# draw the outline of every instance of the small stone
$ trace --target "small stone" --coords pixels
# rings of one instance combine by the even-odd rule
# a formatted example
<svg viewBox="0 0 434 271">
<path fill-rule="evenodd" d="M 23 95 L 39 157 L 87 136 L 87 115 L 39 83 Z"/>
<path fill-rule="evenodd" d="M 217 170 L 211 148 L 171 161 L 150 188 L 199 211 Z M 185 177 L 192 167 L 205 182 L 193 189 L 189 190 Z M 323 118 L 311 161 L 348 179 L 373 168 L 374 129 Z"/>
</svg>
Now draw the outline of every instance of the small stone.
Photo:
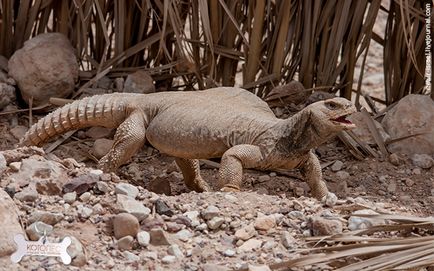
<svg viewBox="0 0 434 271">
<path fill-rule="evenodd" d="M 414 185 L 414 181 L 413 180 L 409 178 L 405 178 L 404 181 L 406 185 L 406 186 L 410 187 Z"/>
<path fill-rule="evenodd" d="M 336 177 L 340 180 L 345 180 L 349 178 L 350 176 L 350 174 L 348 172 L 344 171 L 340 171 L 336 172 Z"/>
<path fill-rule="evenodd" d="M 44 237 L 44 233 L 48 234 L 47 235 L 51 233 L 53 229 L 53 226 L 42 222 L 34 222 L 26 228 L 26 233 L 29 238 L 31 241 L 35 241 L 39 240 L 43 235 Z"/>
<path fill-rule="evenodd" d="M 67 193 L 63 195 L 63 199 L 66 203 L 71 204 L 76 201 L 77 195 L 77 194 L 74 190 L 74 192 Z"/>
<path fill-rule="evenodd" d="M 220 217 L 213 217 L 212 219 L 208 220 L 207 224 L 209 228 L 209 229 L 214 230 L 219 228 L 225 221 L 225 219 Z"/>
<path fill-rule="evenodd" d="M 391 180 L 387 187 L 387 191 L 390 193 L 395 193 L 397 188 L 397 183 L 395 182 L 397 181 Z"/>
<path fill-rule="evenodd" d="M 7 162 L 3 154 L 1 152 L 0 155 L 0 172 L 2 172 L 5 168 L 6 170 L 7 164 Z"/>
<path fill-rule="evenodd" d="M 106 182 L 102 181 L 98 181 L 96 184 L 96 186 L 97 190 L 103 193 L 108 193 L 110 191 L 110 187 L 109 186 Z M 111 175 L 107 174 L 108 175 L 110 176 Z M 105 175 L 106 175 L 106 174 L 102 174 Z"/>
<path fill-rule="evenodd" d="M 204 231 L 208 229 L 208 225 L 205 223 L 203 223 L 201 224 L 196 227 L 195 226 L 195 230 L 200 231 Z"/>
<path fill-rule="evenodd" d="M 288 213 L 288 217 L 292 219 L 300 219 L 298 220 L 304 219 L 304 215 L 303 212 L 299 211 L 291 211 Z"/>
<path fill-rule="evenodd" d="M 115 193 L 118 194 L 126 195 L 134 199 L 136 198 L 139 193 L 139 191 L 137 187 L 133 185 L 126 183 L 120 183 L 115 186 Z"/>
<path fill-rule="evenodd" d="M 417 167 L 413 169 L 412 172 L 414 175 L 418 175 L 422 174 L 422 170 L 419 168 Z"/>
<path fill-rule="evenodd" d="M 106 210 L 105 209 L 102 205 L 103 204 L 98 203 L 96 204 L 93 206 L 92 205 L 93 213 L 96 214 L 104 214 Z"/>
<path fill-rule="evenodd" d="M 131 250 L 133 246 L 134 238 L 131 236 L 128 235 L 123 237 L 117 241 L 117 246 L 119 249 L 120 250 Z"/>
<path fill-rule="evenodd" d="M 155 86 L 153 82 L 153 78 L 149 75 L 149 73 L 143 70 L 137 70 L 137 71 L 133 73 L 128 75 L 124 83 L 123 90 L 123 92 L 136 93 L 151 93 L 155 92 Z"/>
<path fill-rule="evenodd" d="M 271 177 L 268 175 L 262 175 L 258 177 L 258 182 L 260 183 L 267 182 L 271 180 Z"/>
<path fill-rule="evenodd" d="M 339 220 L 320 218 L 322 217 L 312 217 L 310 220 L 310 227 L 314 236 L 318 236 L 331 235 L 342 233 L 342 228 L 343 230 L 342 224 Z"/>
<path fill-rule="evenodd" d="M 183 252 L 181 250 L 177 244 L 174 244 L 169 246 L 168 251 L 169 254 L 174 256 L 178 258 L 183 258 L 184 256 Z"/>
<path fill-rule="evenodd" d="M 185 229 L 182 230 L 177 233 L 176 232 L 176 237 L 180 240 L 184 242 L 186 242 L 191 239 L 193 235 L 189 230 Z"/>
<path fill-rule="evenodd" d="M 231 249 L 228 249 L 224 251 L 223 254 L 224 256 L 231 257 L 235 256 L 236 253 L 237 252 Z"/>
<path fill-rule="evenodd" d="M 19 171 L 21 167 L 22 163 L 20 162 L 13 162 L 9 164 L 9 167 L 14 171 Z"/>
<path fill-rule="evenodd" d="M 181 230 L 182 228 L 183 230 L 184 225 L 182 224 L 177 224 L 179 223 L 168 221 L 170 222 L 166 222 L 166 230 L 169 232 L 177 232 Z M 197 230 L 197 227 L 196 228 Z"/>
<path fill-rule="evenodd" d="M 297 186 L 296 188 L 295 186 L 294 192 L 295 196 L 300 197 L 304 195 L 305 193 L 305 191 L 303 187 L 301 187 Z"/>
<path fill-rule="evenodd" d="M 127 260 L 127 262 L 131 263 L 132 262 L 136 262 L 140 260 L 140 257 L 131 252 L 126 250 L 122 252 L 123 257 Z"/>
<path fill-rule="evenodd" d="M 59 213 L 54 213 L 47 211 L 42 211 L 36 210 L 38 211 L 34 211 L 28 219 L 28 223 L 33 223 L 39 221 L 43 222 L 50 225 L 54 225 L 63 220 L 64 216 L 63 214 Z"/>
<path fill-rule="evenodd" d="M 291 235 L 288 231 L 283 231 L 281 235 L 281 240 L 282 244 L 285 248 L 290 249 L 294 247 L 296 243 L 296 240 Z"/>
<path fill-rule="evenodd" d="M 157 199 L 154 204 L 155 204 L 155 209 L 157 213 L 161 215 L 165 215 L 170 217 L 173 216 L 174 213 L 173 212 L 170 208 L 163 200 L 159 199 Z"/>
<path fill-rule="evenodd" d="M 235 232 L 235 238 L 241 240 L 245 241 L 253 237 L 256 233 L 255 227 L 253 225 L 249 225 L 240 229 Z"/>
<path fill-rule="evenodd" d="M 15 194 L 14 197 L 15 198 L 22 202 L 33 202 L 37 200 L 39 196 L 39 195 L 34 186 L 30 185 L 31 186 L 28 186 L 21 191 Z"/>
<path fill-rule="evenodd" d="M 331 169 L 333 172 L 337 172 L 341 170 L 343 168 L 344 164 L 342 161 L 338 160 L 337 160 L 332 164 Z"/>
<path fill-rule="evenodd" d="M 196 227 L 196 226 L 200 225 L 199 216 L 199 212 L 197 211 L 189 211 L 182 214 L 185 216 L 191 221 L 191 225 L 192 227 Z"/>
<path fill-rule="evenodd" d="M 430 155 L 426 154 L 414 154 L 411 158 L 412 164 L 423 169 L 428 169 L 432 167 L 434 163 L 434 160 Z"/>
<path fill-rule="evenodd" d="M 90 200 L 91 194 L 90 192 L 86 192 L 84 193 L 79 197 L 82 202 L 88 202 Z"/>
<path fill-rule="evenodd" d="M 396 153 L 393 153 L 389 155 L 389 160 L 392 165 L 399 166 L 401 163 L 401 161 L 399 157 Z"/>
<path fill-rule="evenodd" d="M 118 203 L 121 210 L 121 211 L 129 213 L 137 217 L 138 220 L 141 221 L 146 218 L 148 217 L 151 212 L 151 210 L 143 205 L 141 202 L 139 202 L 128 196 L 120 194 L 118 194 L 117 197 L 117 203 Z"/>
<path fill-rule="evenodd" d="M 245 242 L 239 247 L 237 249 L 238 253 L 250 252 L 252 251 L 260 248 L 262 244 L 262 241 L 260 240 L 254 239 L 250 239 Z"/>
<path fill-rule="evenodd" d="M 77 206 L 77 212 L 80 218 L 86 219 L 90 217 L 92 215 L 93 211 L 93 209 L 86 206 L 80 204 L 80 205 Z"/>
<path fill-rule="evenodd" d="M 206 209 L 201 212 L 202 219 L 209 220 L 219 215 L 220 213 L 220 212 L 219 208 L 213 205 L 209 205 Z"/>
<path fill-rule="evenodd" d="M 167 234 L 165 231 L 159 228 L 155 228 L 157 229 L 151 229 L 149 233 L 150 235 L 150 243 L 155 246 L 170 245 L 171 243 Z"/>
<path fill-rule="evenodd" d="M 96 140 L 95 139 L 94 144 L 92 150 L 92 154 L 98 159 L 100 159 L 108 153 L 112 147 L 114 142 L 114 140 L 112 140 L 104 138 L 101 138 Z"/>
<path fill-rule="evenodd" d="M 170 264 L 176 262 L 176 258 L 177 259 L 175 256 L 171 255 L 166 255 L 168 256 L 164 256 L 162 259 L 162 263 L 165 264 Z"/>
<path fill-rule="evenodd" d="M 204 264 L 202 267 L 203 271 L 227 271 L 232 270 L 224 266 L 216 264 Z M 241 268 L 236 268 L 239 269 Z"/>
<path fill-rule="evenodd" d="M 361 217 L 356 215 L 360 214 L 377 215 L 378 213 L 370 209 L 361 209 L 363 210 L 358 210 L 353 213 L 348 220 L 348 229 L 352 231 L 366 229 L 373 226 L 377 225 L 386 224 L 385 220 L 371 217 Z"/>
<path fill-rule="evenodd" d="M 80 267 L 81 266 L 85 265 L 87 262 L 87 258 L 83 244 L 74 236 L 70 236 L 72 243 L 68 246 L 67 251 L 70 256 L 71 256 L 72 260 L 71 265 Z"/>
<path fill-rule="evenodd" d="M 233 203 L 238 201 L 238 198 L 228 193 L 227 192 L 224 196 L 224 198 L 230 202 L 234 202 Z"/>
<path fill-rule="evenodd" d="M 113 225 L 114 235 L 116 239 L 119 239 L 123 237 L 128 235 L 133 237 L 137 235 L 139 231 L 140 227 L 139 222 L 137 218 L 131 214 L 127 213 L 122 213 L 116 215 L 113 220 Z"/>
<path fill-rule="evenodd" d="M 254 228 L 257 230 L 267 231 L 272 228 L 276 227 L 276 220 L 275 216 L 271 215 L 267 216 L 264 215 L 257 217 L 254 223 Z"/>
<path fill-rule="evenodd" d="M 137 233 L 137 240 L 140 246 L 145 247 L 147 247 L 150 243 L 150 234 L 148 232 L 144 231 L 141 231 Z"/>
</svg>

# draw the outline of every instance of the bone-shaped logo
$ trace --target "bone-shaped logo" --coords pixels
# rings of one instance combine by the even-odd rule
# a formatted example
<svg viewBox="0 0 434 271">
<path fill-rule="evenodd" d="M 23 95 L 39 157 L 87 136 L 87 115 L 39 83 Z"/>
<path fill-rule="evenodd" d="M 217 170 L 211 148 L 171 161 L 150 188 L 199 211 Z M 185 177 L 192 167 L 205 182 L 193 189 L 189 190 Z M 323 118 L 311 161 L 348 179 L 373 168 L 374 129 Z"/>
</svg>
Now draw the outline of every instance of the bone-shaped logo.
<svg viewBox="0 0 434 271">
<path fill-rule="evenodd" d="M 61 259 L 64 264 L 69 264 L 71 261 L 71 257 L 67 252 L 67 248 L 72 242 L 68 236 L 64 238 L 61 243 L 50 243 L 46 241 L 43 241 L 44 237 L 43 237 L 37 241 L 27 241 L 22 234 L 18 234 L 14 236 L 14 240 L 18 247 L 16 252 L 11 255 L 11 259 L 14 263 L 18 263 L 24 255 L 30 255 L 55 256 L 62 258 Z"/>
</svg>

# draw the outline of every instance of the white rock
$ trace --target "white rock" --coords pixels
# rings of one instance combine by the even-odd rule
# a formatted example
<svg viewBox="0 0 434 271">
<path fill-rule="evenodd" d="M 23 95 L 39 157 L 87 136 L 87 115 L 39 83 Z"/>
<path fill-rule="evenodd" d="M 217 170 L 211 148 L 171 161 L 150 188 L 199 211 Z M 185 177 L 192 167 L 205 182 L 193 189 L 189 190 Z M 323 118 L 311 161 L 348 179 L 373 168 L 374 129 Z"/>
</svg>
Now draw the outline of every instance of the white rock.
<svg viewBox="0 0 434 271">
<path fill-rule="evenodd" d="M 162 258 L 162 263 L 165 264 L 170 264 L 176 262 L 177 258 L 175 256 L 171 255 L 167 255 Z"/>
<path fill-rule="evenodd" d="M 283 231 L 281 234 L 281 241 L 283 246 L 288 249 L 294 248 L 296 244 L 296 242 L 295 238 L 291 236 L 291 234 L 287 231 Z"/>
<path fill-rule="evenodd" d="M 253 225 L 249 225 L 244 227 L 240 229 L 238 229 L 235 233 L 235 238 L 241 240 L 245 241 L 253 237 L 256 233 L 256 231 Z"/>
<path fill-rule="evenodd" d="M 252 251 L 260 248 L 262 244 L 262 241 L 260 240 L 254 239 L 250 239 L 245 242 L 239 247 L 237 248 L 237 252 L 239 253 L 250 252 Z"/>
<path fill-rule="evenodd" d="M 202 219 L 209 220 L 219 215 L 220 213 L 220 212 L 219 208 L 213 205 L 209 205 L 206 209 L 201 212 Z"/>
<path fill-rule="evenodd" d="M 223 254 L 225 255 L 223 256 L 231 257 L 235 256 L 236 252 L 237 251 L 230 249 L 226 249 L 228 250 L 225 250 Z"/>
<path fill-rule="evenodd" d="M 365 229 L 372 226 L 386 224 L 386 221 L 382 219 L 375 218 L 363 217 L 354 216 L 354 215 L 359 214 L 378 214 L 378 213 L 370 209 L 361 209 L 363 210 L 358 210 L 354 212 L 353 211 L 353 216 L 351 216 L 348 220 L 348 229 L 352 231 L 356 230 Z"/>
<path fill-rule="evenodd" d="M 81 205 L 77 205 L 77 212 L 79 216 L 80 217 L 86 219 L 88 218 L 92 215 L 93 211 L 94 210 L 86 206 L 79 204 Z"/>
<path fill-rule="evenodd" d="M 186 242 L 192 238 L 193 234 L 188 230 L 187 229 L 183 229 L 176 233 L 176 237 L 180 240 L 184 242 Z"/>
<path fill-rule="evenodd" d="M 199 212 L 197 211 L 187 211 L 189 212 L 185 212 L 183 215 L 190 219 L 191 223 L 191 226 L 195 227 L 199 225 L 200 225 L 199 216 Z"/>
<path fill-rule="evenodd" d="M 133 185 L 126 183 L 120 183 L 115 186 L 115 193 L 117 194 L 121 194 L 126 195 L 134 199 L 136 198 L 139 193 L 139 191 L 137 187 Z"/>
<path fill-rule="evenodd" d="M 148 217 L 151 212 L 151 210 L 143 205 L 142 203 L 135 200 L 128 196 L 120 194 L 118 194 L 117 197 L 117 202 L 121 210 L 121 211 L 129 213 L 137 217 L 138 220 L 141 221 L 146 218 Z"/>
<path fill-rule="evenodd" d="M 150 234 L 146 231 L 141 231 L 137 233 L 137 240 L 140 246 L 141 245 L 143 247 L 147 247 L 150 243 Z"/>
<path fill-rule="evenodd" d="M 63 195 L 63 198 L 66 203 L 71 204 L 76 201 L 77 194 L 74 190 L 74 192 L 67 193 Z"/>
<path fill-rule="evenodd" d="M 79 197 L 82 202 L 88 202 L 91 196 L 91 193 L 89 192 L 85 192 L 81 195 L 79 196 L 81 197 Z"/>
<path fill-rule="evenodd" d="M 168 251 L 169 254 L 181 259 L 182 257 L 183 259 L 184 255 L 183 253 L 177 244 L 174 244 L 169 246 Z"/>
<path fill-rule="evenodd" d="M 337 160 L 332 164 L 331 169 L 331 170 L 335 172 L 339 171 L 343 168 L 344 164 L 342 161 L 338 160 Z"/>
<path fill-rule="evenodd" d="M 212 219 L 207 222 L 207 224 L 209 228 L 209 229 L 214 230 L 219 228 L 225 221 L 225 219 L 220 217 L 213 217 Z"/>
</svg>

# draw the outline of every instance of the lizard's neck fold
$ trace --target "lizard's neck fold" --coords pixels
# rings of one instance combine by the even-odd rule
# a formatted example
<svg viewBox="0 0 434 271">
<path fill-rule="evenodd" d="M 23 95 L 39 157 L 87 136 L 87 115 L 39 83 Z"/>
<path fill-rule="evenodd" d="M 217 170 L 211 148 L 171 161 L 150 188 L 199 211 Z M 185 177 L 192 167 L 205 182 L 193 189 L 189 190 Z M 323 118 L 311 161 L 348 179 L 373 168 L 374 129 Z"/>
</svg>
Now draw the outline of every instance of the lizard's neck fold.
<svg viewBox="0 0 434 271">
<path fill-rule="evenodd" d="M 325 127 L 318 122 L 318 120 L 313 119 L 311 111 L 307 108 L 280 123 L 281 135 L 282 135 L 277 143 L 277 147 L 283 150 L 287 153 L 290 153 L 294 151 L 299 152 L 306 152 L 317 147 L 334 135 L 325 131 Z"/>
</svg>

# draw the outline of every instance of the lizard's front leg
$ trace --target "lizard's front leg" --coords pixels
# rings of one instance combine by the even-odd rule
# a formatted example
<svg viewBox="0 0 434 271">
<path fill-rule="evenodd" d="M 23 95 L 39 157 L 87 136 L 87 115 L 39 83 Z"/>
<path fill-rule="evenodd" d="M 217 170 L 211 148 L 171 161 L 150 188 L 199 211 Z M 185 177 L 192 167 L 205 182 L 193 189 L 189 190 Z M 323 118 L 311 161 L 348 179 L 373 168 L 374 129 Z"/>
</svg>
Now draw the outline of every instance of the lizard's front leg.
<svg viewBox="0 0 434 271">
<path fill-rule="evenodd" d="M 308 159 L 301 165 L 300 169 L 303 176 L 305 180 L 308 184 L 311 190 L 312 195 L 319 200 L 324 201 L 328 205 L 334 205 L 337 199 L 335 195 L 329 191 L 323 179 L 321 166 L 319 161 L 315 154 L 311 150 L 308 154 Z"/>
<path fill-rule="evenodd" d="M 224 153 L 222 157 L 219 172 L 219 183 L 218 187 L 223 191 L 227 192 L 232 191 L 239 191 L 242 183 L 243 168 L 253 168 L 258 166 L 263 158 L 262 154 L 259 147 L 253 145 L 244 144 L 240 145 L 237 145 L 231 148 Z"/>
<path fill-rule="evenodd" d="M 116 131 L 114 138 L 114 143 L 110 151 L 103 157 L 101 159 L 98 164 L 99 168 L 106 172 L 113 172 L 120 166 L 128 161 L 139 149 L 144 144 L 145 140 L 145 122 L 144 113 L 140 111 L 136 111 L 131 114 L 124 122 L 120 124 Z"/>
<path fill-rule="evenodd" d="M 200 175 L 200 169 L 199 160 L 195 159 L 175 158 L 176 163 L 180 169 L 183 175 L 186 186 L 191 190 L 198 192 L 206 192 L 211 190 L 208 184 Z"/>
</svg>

